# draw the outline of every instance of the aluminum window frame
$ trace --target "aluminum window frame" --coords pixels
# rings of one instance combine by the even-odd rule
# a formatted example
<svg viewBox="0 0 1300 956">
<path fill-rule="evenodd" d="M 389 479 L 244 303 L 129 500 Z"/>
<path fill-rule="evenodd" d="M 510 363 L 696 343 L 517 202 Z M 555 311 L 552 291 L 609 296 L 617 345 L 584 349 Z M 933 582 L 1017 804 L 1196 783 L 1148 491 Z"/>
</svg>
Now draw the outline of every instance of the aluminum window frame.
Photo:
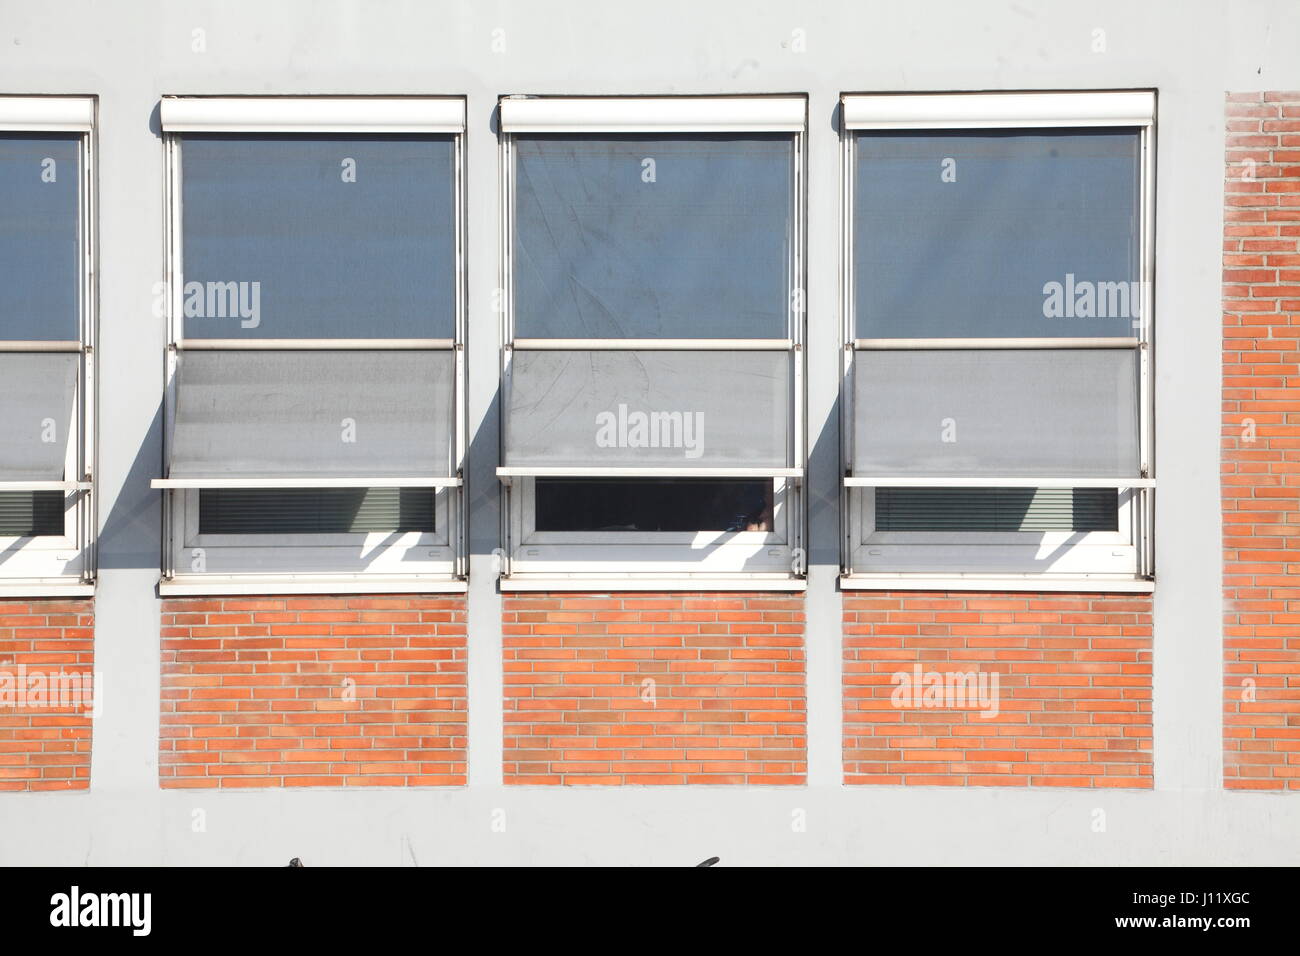
<svg viewBox="0 0 1300 956">
<path fill-rule="evenodd" d="M 451 487 L 424 489 L 434 496 L 434 532 L 365 532 L 278 534 L 234 534 L 202 533 L 199 529 L 199 493 L 174 495 L 179 524 L 178 553 L 202 551 L 207 575 L 251 573 L 245 570 L 250 562 L 259 568 L 259 574 L 309 574 L 303 570 L 314 562 L 322 566 L 319 573 L 368 575 L 423 574 L 447 574 L 454 559 L 451 534 L 448 526 L 449 500 L 456 491 Z M 421 571 L 407 571 L 413 563 L 421 566 Z"/>
<path fill-rule="evenodd" d="M 1149 589 L 1154 580 L 1154 344 L 1156 92 L 1130 91 L 915 94 L 842 94 L 840 116 L 841 162 L 840 203 L 841 425 L 841 587 L 849 589 L 900 587 L 986 587 L 995 579 L 999 586 L 1101 586 L 1118 590 Z M 1123 128 L 1139 130 L 1139 247 L 1140 313 L 1131 338 L 863 339 L 857 337 L 854 238 L 857 145 L 860 132 L 872 130 L 1032 130 L 1086 127 Z M 1036 349 L 1128 348 L 1137 352 L 1139 475 L 1129 479 L 963 477 L 955 475 L 912 478 L 853 475 L 855 360 L 860 351 L 878 349 L 995 349 Z M 928 487 L 1115 487 L 1121 497 L 1118 532 L 877 532 L 874 525 L 875 487 Z M 1037 567 L 1042 550 L 1060 554 L 1046 571 Z"/>
<path fill-rule="evenodd" d="M 165 594 L 292 593 L 464 592 L 468 572 L 463 484 L 467 446 L 466 347 L 467 336 L 466 235 L 466 96 L 411 97 L 168 97 L 162 99 L 164 167 L 166 330 L 163 469 L 170 460 L 169 434 L 176 415 L 179 356 L 186 350 L 387 350 L 452 352 L 454 368 L 449 476 L 421 478 L 153 479 L 152 486 L 162 491 L 164 548 L 160 591 Z M 185 339 L 183 303 L 182 158 L 184 135 L 197 132 L 247 135 L 256 133 L 363 135 L 381 133 L 450 136 L 453 142 L 454 332 L 453 339 Z M 202 488 L 422 487 L 435 494 L 434 532 L 370 532 L 287 535 L 198 534 L 198 498 Z"/>
<path fill-rule="evenodd" d="M 514 352 L 532 350 L 784 351 L 790 356 L 792 393 L 788 429 L 789 454 L 786 468 L 552 467 L 497 467 L 501 490 L 501 590 L 572 589 L 610 584 L 671 590 L 707 587 L 787 590 L 803 588 L 804 478 L 806 463 L 806 398 L 805 394 L 807 102 L 805 95 L 575 97 L 504 96 L 499 102 L 500 286 L 501 408 L 508 409 Z M 566 133 L 652 136 L 669 133 L 738 133 L 777 132 L 790 134 L 793 143 L 787 301 L 787 335 L 783 338 L 742 339 L 516 338 L 514 332 L 513 250 L 516 233 L 515 135 Z M 774 483 L 773 529 L 766 532 L 536 532 L 536 478 L 547 477 L 731 477 L 770 478 Z M 503 428 L 497 461 L 507 461 Z"/>
<path fill-rule="evenodd" d="M 0 131 L 20 134 L 77 133 L 78 339 L 66 341 L 0 340 L 0 351 L 31 353 L 75 352 L 79 355 L 62 481 L 0 482 L 0 491 L 64 491 L 64 526 L 62 535 L 0 536 L 0 596 L 76 596 L 93 594 L 97 568 L 97 497 L 93 478 L 97 462 L 97 407 L 96 349 L 98 329 L 97 210 L 97 158 L 98 101 L 94 96 L 0 96 Z"/>
</svg>

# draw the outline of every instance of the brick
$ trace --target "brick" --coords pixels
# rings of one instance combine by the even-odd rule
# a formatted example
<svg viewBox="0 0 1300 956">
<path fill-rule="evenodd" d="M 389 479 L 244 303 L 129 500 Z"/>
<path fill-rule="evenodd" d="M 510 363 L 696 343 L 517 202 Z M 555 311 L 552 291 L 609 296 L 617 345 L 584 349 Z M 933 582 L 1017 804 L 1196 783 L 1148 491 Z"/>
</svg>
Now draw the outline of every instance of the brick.
<svg viewBox="0 0 1300 956">
<path fill-rule="evenodd" d="M 22 697 L 13 697 L 0 706 L 0 791 L 84 790 L 89 787 L 92 738 L 92 714 L 94 670 L 93 639 L 93 598 L 0 600 L 0 672 L 15 679 L 22 669 L 28 679 L 41 675 L 46 693 L 43 706 L 38 706 L 30 684 Z"/>
<path fill-rule="evenodd" d="M 507 784 L 591 786 L 730 785 L 799 785 L 806 779 L 803 597 L 758 593 L 638 593 L 507 595 L 503 606 L 505 694 L 504 780 Z M 642 697 L 651 685 L 654 699 Z"/>
<path fill-rule="evenodd" d="M 1233 212 L 1225 222 L 1223 391 L 1221 508 L 1223 516 L 1224 608 L 1223 631 L 1224 787 L 1232 789 L 1300 792 L 1294 744 L 1285 731 L 1299 732 L 1300 707 L 1295 688 L 1300 687 L 1300 616 L 1296 612 L 1297 535 L 1300 531 L 1300 492 L 1295 483 L 1300 433 L 1300 365 L 1295 356 L 1300 310 L 1300 228 L 1262 225 L 1258 213 L 1265 212 L 1265 223 L 1297 221 L 1295 202 L 1300 190 L 1300 154 L 1275 148 L 1270 156 L 1252 156 L 1259 193 L 1244 190 L 1239 176 L 1245 154 L 1230 150 L 1225 167 L 1225 209 Z M 1259 121 L 1258 134 L 1294 133 L 1300 120 L 1300 91 L 1227 94 L 1225 137 L 1230 145 L 1242 139 L 1236 122 Z"/>
<path fill-rule="evenodd" d="M 846 593 L 843 599 L 843 620 L 859 623 L 844 633 L 844 783 L 855 785 L 1054 787 L 1151 787 L 1151 598 L 1145 595 L 1067 594 L 901 593 Z M 913 680 L 918 665 L 922 676 L 998 673 L 998 715 L 982 717 L 978 701 L 951 697 L 896 706 L 897 673 Z M 1103 742 L 1121 731 L 1112 724 L 1120 717 L 1137 731 L 1124 747 L 1110 748 Z M 900 633 L 889 622 L 901 618 L 917 625 Z M 1120 676 L 1119 667 L 1140 665 L 1136 672 Z M 986 676 L 985 691 L 992 693 L 992 676 Z M 887 622 L 874 611 L 887 606 Z"/>
<path fill-rule="evenodd" d="M 170 599 L 163 602 L 160 785 L 167 789 L 395 786 L 434 787 L 466 785 L 466 614 L 464 596 L 402 595 L 364 598 L 336 596 Z M 259 627 L 213 626 L 214 622 L 245 618 L 252 614 Z"/>
</svg>

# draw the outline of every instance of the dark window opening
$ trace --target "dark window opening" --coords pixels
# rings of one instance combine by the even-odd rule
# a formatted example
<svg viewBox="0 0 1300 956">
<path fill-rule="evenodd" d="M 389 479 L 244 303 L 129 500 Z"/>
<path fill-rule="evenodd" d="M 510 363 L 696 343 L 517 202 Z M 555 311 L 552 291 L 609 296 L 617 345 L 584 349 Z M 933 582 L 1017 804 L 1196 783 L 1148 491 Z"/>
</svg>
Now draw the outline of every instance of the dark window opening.
<svg viewBox="0 0 1300 956">
<path fill-rule="evenodd" d="M 637 531 L 646 532 L 747 531 L 768 531 L 772 530 L 773 484 L 772 479 L 674 478 L 580 479 L 536 479 L 536 531 Z"/>
</svg>

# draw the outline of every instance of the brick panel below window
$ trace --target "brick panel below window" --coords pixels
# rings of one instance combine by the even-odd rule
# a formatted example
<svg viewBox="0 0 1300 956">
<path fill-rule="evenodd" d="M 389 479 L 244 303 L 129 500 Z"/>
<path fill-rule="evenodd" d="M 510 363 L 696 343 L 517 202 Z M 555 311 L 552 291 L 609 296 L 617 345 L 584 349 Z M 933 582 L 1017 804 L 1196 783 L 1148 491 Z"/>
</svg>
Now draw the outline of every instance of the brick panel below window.
<svg viewBox="0 0 1300 956">
<path fill-rule="evenodd" d="M 1150 596 L 1067 593 L 871 592 L 844 596 L 844 774 L 850 784 L 1151 788 L 1152 784 L 1152 602 Z"/>
<path fill-rule="evenodd" d="M 0 600 L 0 791 L 85 790 L 90 785 L 92 718 L 94 685 L 93 600 L 88 598 L 72 600 Z"/>
<path fill-rule="evenodd" d="M 505 781 L 509 784 L 800 784 L 806 775 L 805 715 L 804 596 L 756 593 L 648 593 L 506 595 L 503 616 L 505 684 Z"/>
<path fill-rule="evenodd" d="M 396 596 L 185 598 L 162 602 L 162 713 L 160 773 L 163 788 L 446 786 L 466 784 L 466 616 L 464 596 Z"/>
</svg>

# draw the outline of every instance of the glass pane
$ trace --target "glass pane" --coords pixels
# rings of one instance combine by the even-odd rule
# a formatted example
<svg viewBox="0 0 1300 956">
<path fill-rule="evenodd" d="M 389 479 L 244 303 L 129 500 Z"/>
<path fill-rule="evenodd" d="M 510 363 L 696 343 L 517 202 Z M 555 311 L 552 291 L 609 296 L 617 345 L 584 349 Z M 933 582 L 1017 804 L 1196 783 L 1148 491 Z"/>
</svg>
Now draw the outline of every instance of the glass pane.
<svg viewBox="0 0 1300 956">
<path fill-rule="evenodd" d="M 1049 531 L 1090 532 L 1118 530 L 1118 492 L 1114 489 L 1074 488 L 1013 488 L 875 488 L 875 530 L 880 531 L 1044 532 Z"/>
<path fill-rule="evenodd" d="M 65 531 L 64 515 L 65 495 L 60 491 L 2 491 L 0 495 L 0 537 L 17 536 L 62 536 Z"/>
<path fill-rule="evenodd" d="M 454 361 L 452 351 L 189 351 L 180 355 L 169 477 L 435 477 L 451 475 Z"/>
<path fill-rule="evenodd" d="M 455 271 L 454 190 L 454 144 L 451 136 L 186 135 L 182 147 L 184 331 L 187 338 L 448 338 L 454 335 Z"/>
<path fill-rule="evenodd" d="M 56 134 L 0 133 L 0 340 L 80 340 L 79 303 L 80 271 L 78 231 L 79 182 L 79 134 Z"/>
<path fill-rule="evenodd" d="M 857 135 L 854 235 L 857 338 L 1133 336 L 1140 251 L 1140 132 L 1134 129 L 874 132 Z"/>
<path fill-rule="evenodd" d="M 1061 477 L 1139 477 L 1137 351 L 1129 349 L 1066 350 L 1025 350 L 972 350 L 862 351 L 855 354 L 854 469 L 856 475 L 989 475 Z"/>
<path fill-rule="evenodd" d="M 74 432 L 75 394 L 81 356 L 74 353 L 45 353 L 11 352 L 0 354 L 0 480 L 15 481 L 62 480 L 65 476 L 66 454 L 70 435 Z"/>
<path fill-rule="evenodd" d="M 434 532 L 434 490 L 422 488 L 345 488 L 341 489 L 238 490 L 206 489 L 199 491 L 199 534 L 307 534 L 381 532 Z"/>
<path fill-rule="evenodd" d="M 770 531 L 772 527 L 773 481 L 701 478 L 625 479 L 536 479 L 536 531 L 637 531 L 641 532 L 748 531 Z"/>
<path fill-rule="evenodd" d="M 603 338 L 787 338 L 789 331 L 794 139 L 788 134 L 658 136 L 520 135 L 515 138 L 515 232 L 513 264 L 515 332 L 518 337 Z"/>
<path fill-rule="evenodd" d="M 791 403 L 790 354 L 786 352 L 656 351 L 516 351 L 513 355 L 504 430 L 506 466 L 787 467 L 789 463 L 789 422 Z"/>
</svg>

